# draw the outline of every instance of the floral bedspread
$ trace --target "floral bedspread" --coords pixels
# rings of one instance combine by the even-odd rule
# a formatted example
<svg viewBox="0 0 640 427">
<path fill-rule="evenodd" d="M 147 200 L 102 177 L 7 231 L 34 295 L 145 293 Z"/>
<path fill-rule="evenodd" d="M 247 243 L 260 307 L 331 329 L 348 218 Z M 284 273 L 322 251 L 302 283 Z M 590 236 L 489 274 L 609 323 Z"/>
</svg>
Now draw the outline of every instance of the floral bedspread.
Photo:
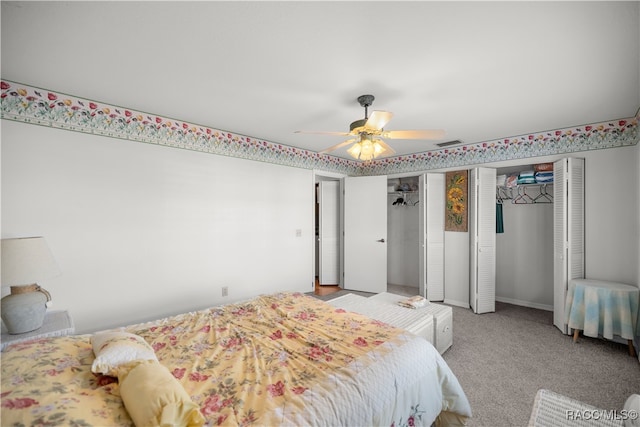
<svg viewBox="0 0 640 427">
<path fill-rule="evenodd" d="M 381 322 L 333 307 L 323 302 L 299 293 L 281 293 L 260 297 L 248 301 L 170 317 L 154 322 L 126 327 L 127 331 L 140 335 L 153 347 L 160 362 L 170 370 L 201 410 L 209 425 L 397 425 L 430 425 L 441 411 L 459 415 L 460 421 L 471 415 L 467 400 L 457 381 L 437 352 L 426 341 Z M 44 339 L 10 346 L 2 354 L 1 425 L 133 425 L 120 399 L 116 379 L 91 373 L 91 365 L 94 359 L 88 335 Z"/>
</svg>

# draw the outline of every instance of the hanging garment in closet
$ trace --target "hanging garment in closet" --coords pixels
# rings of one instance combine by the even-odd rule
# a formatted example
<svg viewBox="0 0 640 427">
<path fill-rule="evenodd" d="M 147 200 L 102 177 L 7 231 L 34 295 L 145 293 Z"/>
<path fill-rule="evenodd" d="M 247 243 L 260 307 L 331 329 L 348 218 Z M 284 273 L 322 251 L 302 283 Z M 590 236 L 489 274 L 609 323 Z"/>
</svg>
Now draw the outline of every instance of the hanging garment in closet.
<svg viewBox="0 0 640 427">
<path fill-rule="evenodd" d="M 503 214 L 503 207 L 502 203 L 496 203 L 496 233 L 504 233 Z"/>
</svg>

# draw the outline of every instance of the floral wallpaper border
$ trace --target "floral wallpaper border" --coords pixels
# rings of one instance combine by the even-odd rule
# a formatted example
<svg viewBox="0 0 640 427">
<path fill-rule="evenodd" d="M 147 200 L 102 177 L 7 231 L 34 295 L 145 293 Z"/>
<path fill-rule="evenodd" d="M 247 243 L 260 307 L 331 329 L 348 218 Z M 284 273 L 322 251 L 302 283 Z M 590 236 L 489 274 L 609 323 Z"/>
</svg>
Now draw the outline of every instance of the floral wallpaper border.
<svg viewBox="0 0 640 427">
<path fill-rule="evenodd" d="M 419 171 L 486 163 L 500 161 L 634 145 L 638 143 L 640 133 L 638 129 L 640 110 L 635 117 L 619 119 L 575 127 L 541 132 L 402 156 L 386 158 L 363 163 L 271 142 L 179 120 L 137 111 L 80 98 L 3 79 L 0 83 L 0 118 L 98 135 L 271 163 L 288 166 L 336 172 L 351 176 L 388 174 Z"/>
</svg>

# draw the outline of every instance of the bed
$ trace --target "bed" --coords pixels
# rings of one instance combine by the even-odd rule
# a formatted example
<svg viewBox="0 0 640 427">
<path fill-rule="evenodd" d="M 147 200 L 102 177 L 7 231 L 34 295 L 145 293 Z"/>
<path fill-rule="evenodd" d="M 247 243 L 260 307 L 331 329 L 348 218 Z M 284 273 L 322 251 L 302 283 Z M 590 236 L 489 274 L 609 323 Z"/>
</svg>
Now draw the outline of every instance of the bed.
<svg viewBox="0 0 640 427">
<path fill-rule="evenodd" d="M 50 338 L 9 345 L 2 354 L 1 401 L 0 425 L 88 425 L 95 426 L 166 425 L 284 425 L 357 426 L 462 425 L 471 414 L 470 405 L 457 379 L 435 348 L 425 340 L 410 333 L 364 316 L 334 307 L 317 299 L 300 293 L 285 292 L 260 296 L 250 300 L 178 315 L 142 324 L 132 325 L 103 333 Z"/>
</svg>

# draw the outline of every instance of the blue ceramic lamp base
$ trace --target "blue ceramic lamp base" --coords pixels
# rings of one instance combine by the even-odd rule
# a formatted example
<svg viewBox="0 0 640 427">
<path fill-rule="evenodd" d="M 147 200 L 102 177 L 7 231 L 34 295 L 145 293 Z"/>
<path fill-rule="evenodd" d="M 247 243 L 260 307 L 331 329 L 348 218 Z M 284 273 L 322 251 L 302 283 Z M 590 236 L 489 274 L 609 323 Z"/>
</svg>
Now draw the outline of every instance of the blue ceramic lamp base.
<svg viewBox="0 0 640 427">
<path fill-rule="evenodd" d="M 46 310 L 46 304 L 50 297 L 49 293 L 36 284 L 32 285 L 18 286 L 11 286 L 11 294 L 4 297 L 1 301 L 1 316 L 9 334 L 20 334 L 39 329 L 43 323 Z"/>
</svg>

